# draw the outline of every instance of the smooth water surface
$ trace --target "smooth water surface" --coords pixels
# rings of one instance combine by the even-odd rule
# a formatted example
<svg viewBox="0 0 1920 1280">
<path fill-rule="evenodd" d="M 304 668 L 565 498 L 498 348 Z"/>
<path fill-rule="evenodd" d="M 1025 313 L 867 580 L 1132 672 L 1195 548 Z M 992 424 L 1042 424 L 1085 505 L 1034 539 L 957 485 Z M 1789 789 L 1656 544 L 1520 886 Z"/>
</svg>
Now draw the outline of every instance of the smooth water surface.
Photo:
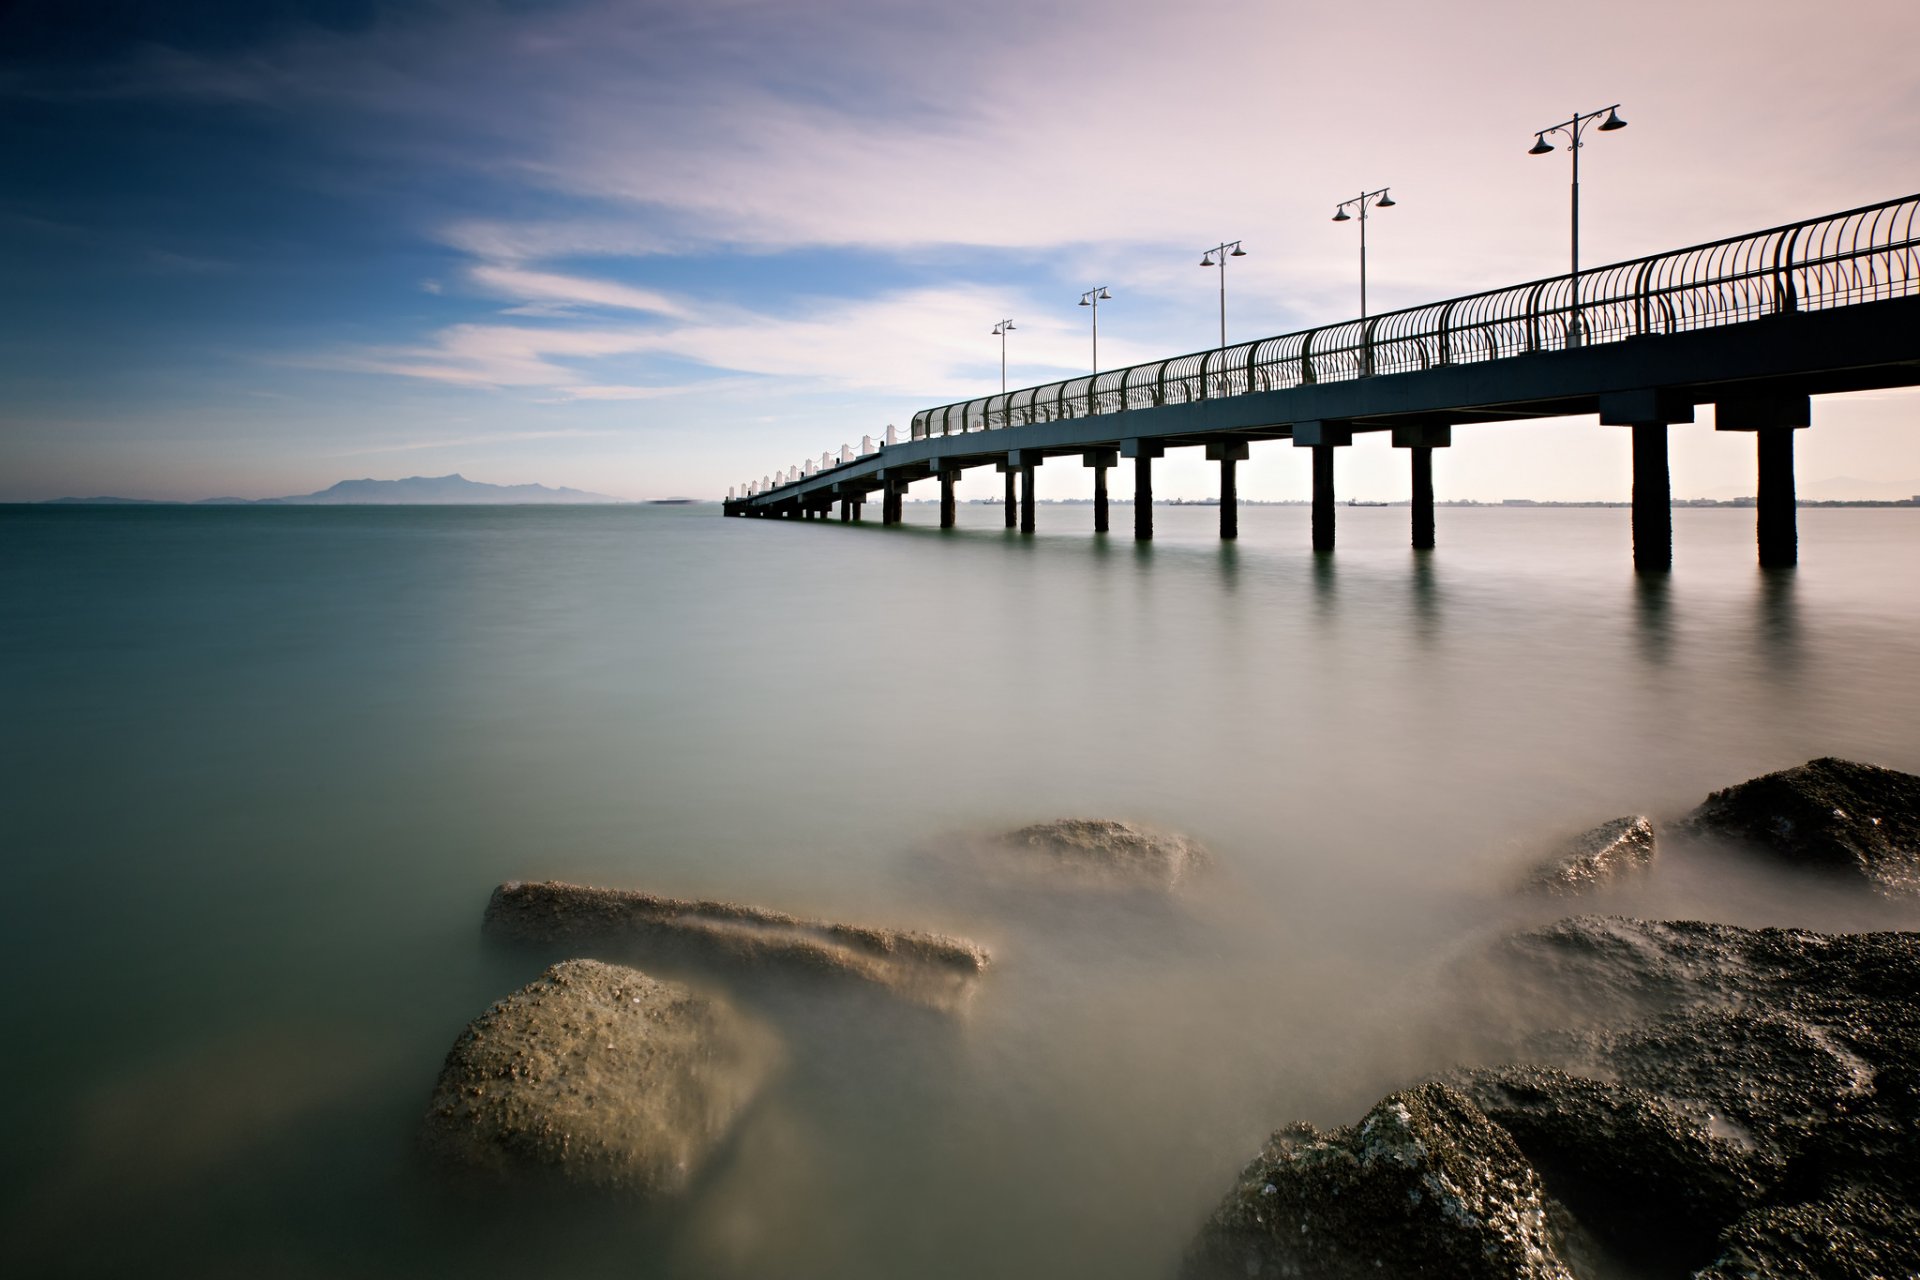
<svg viewBox="0 0 1920 1280">
<path fill-rule="evenodd" d="M 904 528 L 722 519 L 715 508 L 0 508 L 0 839 L 11 868 L 0 927 L 12 987 L 0 1169 L 0 1232 L 34 1272 L 251 1275 L 1167 1276 L 1195 1227 L 1269 1129 L 1296 1118 L 1336 1124 L 1459 1050 L 1432 975 L 1488 932 L 1553 913 L 1510 889 L 1553 838 L 1623 812 L 1676 816 L 1716 787 L 1828 753 L 1920 772 L 1920 510 L 1804 510 L 1798 571 L 1757 571 L 1750 511 L 1678 510 L 1672 579 L 1633 579 L 1626 510 L 1441 509 L 1437 553 L 1406 550 L 1406 509 L 1341 508 L 1338 553 L 1310 555 L 1304 507 L 1245 507 L 1237 546 L 1217 542 L 1212 508 L 1160 508 L 1156 543 L 1090 535 L 1087 507 L 1042 506 L 1038 536 L 1005 533 L 998 508 L 969 506 L 952 534 L 913 504 Z M 782 1025 L 792 1062 L 691 1196 L 671 1207 L 473 1199 L 420 1165 L 412 1138 L 444 1053 L 467 1019 L 538 972 L 540 962 L 483 945 L 479 914 L 499 880 L 552 876 L 977 937 L 997 959 L 971 1010 L 958 1020 L 832 1002 Z M 1175 904 L 997 892 L 926 856 L 939 838 L 1065 815 L 1123 816 L 1193 833 L 1219 854 L 1217 874 Z M 1650 885 L 1596 904 L 1603 909 L 1830 928 L 1920 926 L 1920 911 L 1739 863 L 1669 857 Z"/>
</svg>

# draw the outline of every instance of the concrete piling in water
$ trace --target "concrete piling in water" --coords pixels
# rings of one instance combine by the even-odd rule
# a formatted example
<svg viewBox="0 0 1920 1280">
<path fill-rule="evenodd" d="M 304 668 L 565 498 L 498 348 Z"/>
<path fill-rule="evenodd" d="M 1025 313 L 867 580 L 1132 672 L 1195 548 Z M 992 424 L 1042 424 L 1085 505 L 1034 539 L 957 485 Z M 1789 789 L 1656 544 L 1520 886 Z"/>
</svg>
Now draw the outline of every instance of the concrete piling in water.
<svg viewBox="0 0 1920 1280">
<path fill-rule="evenodd" d="M 1000 467 L 1005 476 L 1004 495 L 1003 504 L 1006 529 L 1012 529 L 1016 527 L 1018 501 L 1016 490 L 1016 476 L 1014 468 L 1004 463 Z"/>
<path fill-rule="evenodd" d="M 1409 450 L 1412 487 L 1411 510 L 1411 546 L 1417 550 L 1431 550 L 1435 545 L 1434 497 L 1432 475 L 1432 450 L 1451 446 L 1451 424 L 1416 424 L 1392 428 L 1392 447 Z"/>
<path fill-rule="evenodd" d="M 1152 488 L 1151 462 L 1153 458 L 1164 456 L 1164 446 L 1157 442 L 1136 438 L 1121 441 L 1119 453 L 1123 457 L 1131 457 L 1135 460 L 1134 511 L 1134 537 L 1137 542 L 1151 541 L 1153 537 Z"/>
<path fill-rule="evenodd" d="M 1331 552 L 1335 548 L 1336 530 L 1333 445 L 1314 445 L 1312 449 L 1312 500 L 1311 529 L 1312 549 L 1316 552 Z"/>
<path fill-rule="evenodd" d="M 1810 396 L 1778 394 L 1759 399 L 1729 400 L 1716 403 L 1715 426 L 1720 431 L 1751 431 L 1756 437 L 1756 531 L 1760 566 L 1764 568 L 1787 568 L 1797 564 L 1797 502 L 1793 432 L 1810 426 Z"/>
<path fill-rule="evenodd" d="M 1632 527 L 1634 568 L 1637 572 L 1664 573 L 1671 569 L 1672 553 L 1671 485 L 1668 458 L 1668 426 L 1665 422 L 1632 423 Z"/>
<path fill-rule="evenodd" d="M 944 470 L 939 473 L 940 489 L 940 529 L 950 529 L 956 526 L 956 515 L 955 481 L 958 473 L 948 470 Z"/>
<path fill-rule="evenodd" d="M 1769 427 L 1757 429 L 1757 513 L 1756 528 L 1760 566 L 1764 568 L 1787 568 L 1797 564 L 1797 499 L 1794 470 L 1794 428 Z"/>
<path fill-rule="evenodd" d="M 1206 448 L 1207 459 L 1220 462 L 1219 523 L 1222 540 L 1235 540 L 1238 533 L 1236 463 L 1249 457 L 1248 443 L 1228 441 L 1208 444 Z"/>
<path fill-rule="evenodd" d="M 1020 532 L 1030 534 L 1035 531 L 1035 478 L 1036 464 L 1026 461 L 1020 468 L 1021 481 Z"/>
<path fill-rule="evenodd" d="M 1105 533 L 1109 531 L 1109 504 L 1107 471 L 1117 463 L 1117 451 L 1112 449 L 1095 449 L 1083 454 L 1083 465 L 1094 470 L 1094 533 Z"/>
<path fill-rule="evenodd" d="M 1313 420 L 1293 424 L 1293 446 L 1310 448 L 1312 452 L 1312 549 L 1317 552 L 1331 552 L 1335 546 L 1334 449 L 1352 444 L 1352 428 L 1347 422 Z"/>
</svg>

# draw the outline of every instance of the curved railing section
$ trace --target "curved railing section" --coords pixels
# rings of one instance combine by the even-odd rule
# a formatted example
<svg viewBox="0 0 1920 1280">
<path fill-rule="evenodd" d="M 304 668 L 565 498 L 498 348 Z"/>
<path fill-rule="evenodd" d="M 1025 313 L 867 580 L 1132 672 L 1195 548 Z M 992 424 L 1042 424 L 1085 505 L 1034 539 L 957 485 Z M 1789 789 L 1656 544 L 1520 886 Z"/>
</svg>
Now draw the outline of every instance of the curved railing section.
<svg viewBox="0 0 1920 1280">
<path fill-rule="evenodd" d="M 1920 193 L 1828 216 L 1650 257 L 1357 320 L 969 400 L 918 412 L 911 421 L 911 439 L 960 434 L 1462 364 L 1735 324 L 1762 317 L 1920 294 Z"/>
</svg>

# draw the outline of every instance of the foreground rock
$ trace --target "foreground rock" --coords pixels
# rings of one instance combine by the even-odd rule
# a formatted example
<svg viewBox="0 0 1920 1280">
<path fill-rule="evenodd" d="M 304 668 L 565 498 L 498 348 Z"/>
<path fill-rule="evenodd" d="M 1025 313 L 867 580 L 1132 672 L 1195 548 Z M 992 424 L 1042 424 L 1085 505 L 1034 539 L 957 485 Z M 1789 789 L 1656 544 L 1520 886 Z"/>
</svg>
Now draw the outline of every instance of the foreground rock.
<svg viewBox="0 0 1920 1280">
<path fill-rule="evenodd" d="M 449 1053 L 425 1119 L 425 1144 L 432 1154 L 451 1164 L 503 1180 L 546 1180 L 605 1191 L 659 1194 L 682 1190 L 760 1089 L 777 1055 L 770 1036 L 723 1004 L 627 968 L 586 960 L 568 960 L 490 1008 L 466 1028 Z"/>
<path fill-rule="evenodd" d="M 951 1009 L 963 1004 L 989 963 L 986 951 L 970 942 L 938 935 L 807 920 L 780 912 L 723 902 L 677 900 L 639 892 L 550 882 L 506 882 L 493 891 L 483 926 L 490 936 L 504 940 L 603 953 L 624 959 L 658 959 L 725 969 L 806 978 L 842 979 L 872 986 L 934 1008 Z"/>
<path fill-rule="evenodd" d="M 1443 1084 L 1430 1084 L 1385 1098 L 1358 1125 L 1323 1134 L 1302 1123 L 1276 1133 L 1203 1229 L 1182 1270 L 1189 1280 L 1302 1276 L 1325 1280 L 1394 1277 L 1400 1280 L 1572 1280 L 1541 1184 L 1512 1139 L 1465 1097 Z"/>
<path fill-rule="evenodd" d="M 1652 821 L 1642 815 L 1616 818 L 1566 841 L 1531 877 L 1528 886 L 1536 891 L 1559 896 L 1573 895 L 1608 887 L 1652 867 L 1657 849 Z"/>
<path fill-rule="evenodd" d="M 1717 1280 L 1799 1277 L 1862 1280 L 1920 1275 L 1920 933 L 1840 934 L 1581 916 L 1508 938 L 1496 951 L 1510 980 L 1488 991 L 1494 1004 L 1554 1011 L 1561 1024 L 1531 1038 L 1532 1064 L 1461 1072 L 1436 1096 L 1432 1086 L 1386 1098 L 1359 1127 L 1322 1138 L 1298 1126 L 1279 1132 L 1201 1233 L 1194 1266 L 1242 1260 L 1243 1274 L 1360 1275 L 1429 1273 L 1380 1242 L 1416 1239 L 1420 1256 L 1478 1258 L 1431 1273 L 1531 1278 L 1563 1265 L 1583 1280 L 1616 1273 L 1610 1269 Z M 1422 1219 L 1412 1180 L 1395 1200 L 1390 1170 L 1438 1160 L 1453 1185 L 1488 1189 L 1459 1212 Z M 1369 1131 L 1394 1133 L 1396 1124 L 1410 1136 L 1397 1165 L 1383 1146 L 1369 1156 Z M 1304 1225 L 1317 1235 L 1311 1247 L 1288 1234 Z M 1288 1206 L 1290 1229 L 1262 1205 Z M 1404 1125 L 1386 1114 L 1407 1106 Z"/>
<path fill-rule="evenodd" d="M 997 838 L 996 846 L 1013 855 L 1024 870 L 1129 888 L 1175 889 L 1211 865 L 1213 857 L 1205 847 L 1185 835 L 1159 832 L 1128 822 L 1100 819 L 1062 819 L 1026 826 Z"/>
<path fill-rule="evenodd" d="M 1752 780 L 1713 794 L 1684 821 L 1684 829 L 1751 845 L 1803 868 L 1860 878 L 1886 893 L 1920 893 L 1920 776 L 1828 757 Z"/>
</svg>

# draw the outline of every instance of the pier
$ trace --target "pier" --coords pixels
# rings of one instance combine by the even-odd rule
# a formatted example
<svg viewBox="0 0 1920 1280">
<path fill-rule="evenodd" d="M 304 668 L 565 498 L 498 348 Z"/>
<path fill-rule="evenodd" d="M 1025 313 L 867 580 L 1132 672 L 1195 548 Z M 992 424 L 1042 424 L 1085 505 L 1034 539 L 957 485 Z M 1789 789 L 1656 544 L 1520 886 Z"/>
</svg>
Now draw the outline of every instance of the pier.
<svg viewBox="0 0 1920 1280">
<path fill-rule="evenodd" d="M 868 495 L 882 494 L 882 522 L 897 523 L 910 484 L 938 482 L 942 528 L 955 525 L 954 482 L 967 469 L 991 465 L 1005 475 L 1007 527 L 1034 531 L 1034 473 L 1047 459 L 1076 458 L 1093 473 L 1095 532 L 1107 532 L 1109 471 L 1131 461 L 1135 540 L 1153 537 L 1152 463 L 1173 448 L 1202 448 L 1219 466 L 1220 537 L 1238 536 L 1236 468 L 1258 443 L 1311 451 L 1313 550 L 1330 553 L 1336 544 L 1336 455 L 1360 434 L 1385 432 L 1407 455 L 1412 481 L 1411 545 L 1434 546 L 1433 451 L 1454 446 L 1454 430 L 1484 423 L 1590 415 L 1632 433 L 1632 555 L 1637 571 L 1659 573 L 1672 566 L 1668 431 L 1694 423 L 1696 408 L 1712 405 L 1715 429 L 1755 436 L 1758 555 L 1765 567 L 1790 566 L 1797 558 L 1793 433 L 1812 426 L 1817 396 L 1920 384 L 1920 194 L 1754 233 L 1436 303 L 940 406 L 914 414 L 907 438 L 830 453 L 740 487 L 724 504 L 728 516 L 778 518 L 858 520 Z"/>
</svg>

